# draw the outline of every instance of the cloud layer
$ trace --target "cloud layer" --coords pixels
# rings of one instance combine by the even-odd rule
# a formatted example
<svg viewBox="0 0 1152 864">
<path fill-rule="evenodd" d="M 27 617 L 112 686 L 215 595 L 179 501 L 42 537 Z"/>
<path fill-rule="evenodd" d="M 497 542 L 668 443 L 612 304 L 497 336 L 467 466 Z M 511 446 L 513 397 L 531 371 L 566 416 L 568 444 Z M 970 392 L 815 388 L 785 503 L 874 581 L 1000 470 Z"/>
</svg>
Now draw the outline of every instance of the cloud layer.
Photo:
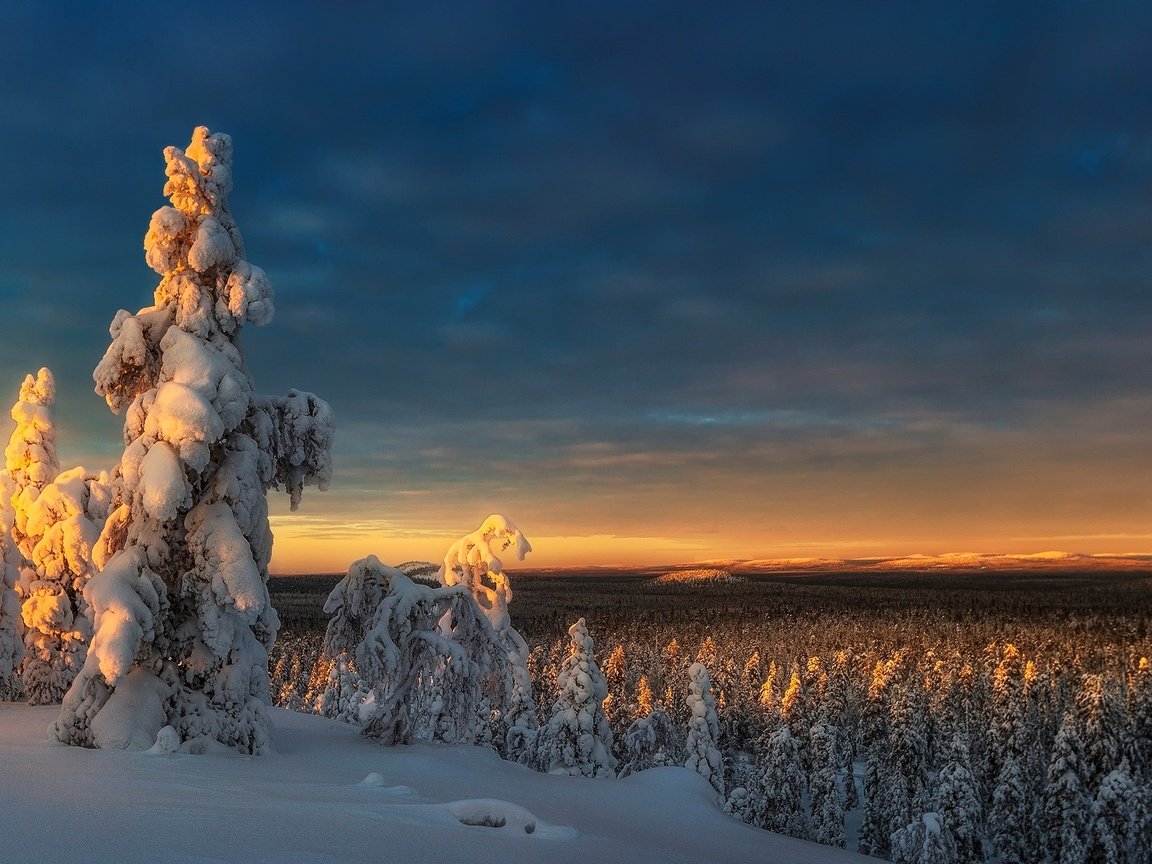
<svg viewBox="0 0 1152 864">
<path fill-rule="evenodd" d="M 143 3 L 91 9 L 17 2 L 0 9 L 0 155 L 7 193 L 0 211 L 0 373 L 14 395 L 21 374 L 47 364 L 58 374 L 64 456 L 108 464 L 117 454 L 118 423 L 88 391 L 114 312 L 147 304 L 153 284 L 139 248 L 150 212 L 162 203 L 162 146 L 183 143 L 198 122 L 236 138 L 234 209 L 253 262 L 267 269 L 277 291 L 278 319 L 244 340 L 260 388 L 310 388 L 331 401 L 341 421 L 334 492 L 305 503 L 313 523 L 276 516 L 284 540 L 327 532 L 331 570 L 353 546 L 399 559 L 468 530 L 491 510 L 506 510 L 532 536 L 602 538 L 551 550 L 536 542 L 538 560 L 640 558 L 649 539 L 652 558 L 757 556 L 813 549 L 907 552 L 1045 545 L 1019 538 L 1086 537 L 1092 551 L 1132 551 L 1152 517 L 1146 486 L 1152 263 L 1151 11 L 1137 4 L 833 3 L 784 10 L 771 4 L 587 3 L 569 7 L 501 1 L 411 8 L 235 5 L 210 21 Z"/>
</svg>

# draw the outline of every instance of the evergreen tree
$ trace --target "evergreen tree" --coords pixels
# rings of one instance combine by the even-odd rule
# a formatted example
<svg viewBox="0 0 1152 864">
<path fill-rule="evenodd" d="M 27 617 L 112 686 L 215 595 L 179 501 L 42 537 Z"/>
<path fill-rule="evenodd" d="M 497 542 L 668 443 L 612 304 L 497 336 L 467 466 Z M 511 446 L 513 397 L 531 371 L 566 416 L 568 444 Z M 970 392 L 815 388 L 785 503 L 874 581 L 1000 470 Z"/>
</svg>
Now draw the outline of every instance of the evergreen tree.
<svg viewBox="0 0 1152 864">
<path fill-rule="evenodd" d="M 1140 789 L 1131 777 L 1127 759 L 1103 778 L 1090 809 L 1085 859 L 1086 864 L 1147 864 L 1152 853 L 1152 841 L 1149 837 L 1148 802 L 1146 792 Z"/>
<path fill-rule="evenodd" d="M 892 861 L 896 864 L 953 864 L 957 861 L 955 844 L 948 828 L 934 812 L 927 812 L 893 834 L 891 842 L 892 852 Z"/>
<path fill-rule="evenodd" d="M 862 742 L 866 761 L 863 780 L 864 794 L 864 812 L 859 834 L 858 850 L 861 854 L 888 858 L 890 837 L 894 828 L 890 804 L 885 794 L 888 783 L 889 768 L 886 749 L 889 729 L 888 693 L 894 666 L 894 662 L 877 661 L 873 668 L 863 720 Z"/>
<path fill-rule="evenodd" d="M 20 602 L 16 587 L 19 576 L 19 564 L 20 556 L 11 534 L 14 521 L 14 514 L 11 502 L 12 483 L 6 472 L 0 472 L 0 702 L 17 700 L 22 696 L 23 690 L 19 674 L 20 665 L 23 659 L 23 631 Z"/>
<path fill-rule="evenodd" d="M 12 483 L 7 492 L 13 508 L 12 536 L 26 562 L 31 562 L 32 546 L 27 537 L 27 522 L 32 505 L 41 492 L 59 473 L 59 464 L 56 452 L 55 427 L 52 411 L 56 391 L 54 377 L 49 369 L 42 367 L 35 376 L 27 375 L 21 386 L 18 399 L 11 409 L 11 417 L 16 424 L 5 450 L 6 472 Z"/>
<path fill-rule="evenodd" d="M 954 736 L 948 760 L 937 779 L 935 811 L 954 840 L 957 864 L 978 864 L 985 861 L 983 811 L 978 785 L 970 766 L 968 749 L 963 735 L 957 732 Z"/>
<path fill-rule="evenodd" d="M 1083 864 L 1085 852 L 1084 841 L 1087 819 L 1091 802 L 1085 790 L 1086 772 L 1083 755 L 1083 745 L 1079 738 L 1075 716 L 1069 711 L 1060 726 L 1047 772 L 1047 779 L 1043 794 L 1041 820 L 1043 827 L 1043 849 L 1050 864 Z"/>
<path fill-rule="evenodd" d="M 837 782 L 837 770 L 840 762 L 835 727 L 823 724 L 815 724 L 811 731 L 811 750 L 814 769 L 809 789 L 812 816 L 811 821 L 814 841 L 818 843 L 844 848 L 845 844 L 844 821 L 844 809 Z"/>
<path fill-rule="evenodd" d="M 689 667 L 689 683 L 686 704 L 689 714 L 685 767 L 700 774 L 708 780 L 721 797 L 725 791 L 723 764 L 717 745 L 719 730 L 715 704 L 711 691 L 711 684 L 708 672 L 703 664 L 696 662 Z"/>
<path fill-rule="evenodd" d="M 1083 745 L 1085 789 L 1088 795 L 1094 796 L 1105 776 L 1118 766 L 1122 757 L 1122 737 L 1124 730 L 1124 717 L 1119 703 L 1101 675 L 1090 674 L 1083 676 L 1080 689 L 1076 696 L 1074 709 L 1079 737 Z"/>
<path fill-rule="evenodd" d="M 1003 764 L 994 792 L 989 821 L 993 843 L 999 854 L 1002 864 L 1027 864 L 1031 859 L 1031 848 L 1027 841 L 1030 796 L 1018 762 L 1014 756 L 1009 755 Z"/>
<path fill-rule="evenodd" d="M 629 726 L 625 736 L 625 756 L 619 772 L 619 777 L 626 777 L 650 768 L 679 765 L 678 755 L 684 749 L 681 736 L 670 716 L 662 709 L 655 709 L 649 715 L 638 718 Z"/>
<path fill-rule="evenodd" d="M 31 549 L 31 566 L 24 569 L 19 587 L 23 596 L 22 615 L 25 628 L 25 658 L 21 674 L 29 705 L 59 703 L 84 662 L 92 630 L 91 614 L 82 593 L 94 570 L 93 549 L 106 518 L 110 498 L 105 479 L 89 474 L 79 467 L 59 474 L 53 482 L 43 487 L 28 509 L 24 528 L 26 545 Z"/>
<path fill-rule="evenodd" d="M 616 761 L 612 754 L 612 734 L 602 708 L 602 702 L 607 693 L 607 686 L 594 658 L 594 641 L 588 633 L 586 621 L 582 618 L 569 628 L 570 650 L 562 665 L 557 678 L 559 697 L 553 706 L 551 716 L 546 726 L 542 727 L 536 741 L 536 762 L 546 772 L 589 777 L 609 777 L 615 774 Z"/>
<path fill-rule="evenodd" d="M 762 777 L 765 799 L 765 818 L 763 826 L 771 831 L 802 839 L 810 839 L 811 833 L 809 824 L 805 814 L 803 800 L 805 781 L 798 748 L 789 728 L 783 725 L 770 733 L 763 748 L 764 752 L 761 762 Z"/>
<path fill-rule="evenodd" d="M 264 272 L 244 260 L 241 238 L 226 204 L 231 185 L 232 139 L 198 127 L 187 150 L 166 148 L 166 193 L 172 203 L 154 213 L 145 242 L 147 264 L 162 275 L 153 304 L 134 315 L 120 310 L 109 329 L 113 341 L 93 374 L 97 389 L 115 412 L 125 411 L 125 449 L 118 467 L 123 482 L 100 541 L 99 570 L 83 591 L 94 617 L 94 635 L 84 666 L 69 690 L 52 734 L 64 743 L 103 747 L 148 747 L 160 726 L 171 725 L 183 741 L 207 737 L 246 753 L 266 753 L 271 743 L 267 661 L 280 624 L 267 594 L 267 569 L 273 543 L 267 517 L 266 490 L 285 488 L 295 510 L 304 485 L 328 486 L 332 418 L 328 406 L 313 395 L 292 391 L 283 399 L 257 396 L 237 339 L 243 324 L 265 325 L 273 316 L 271 290 Z"/>
</svg>

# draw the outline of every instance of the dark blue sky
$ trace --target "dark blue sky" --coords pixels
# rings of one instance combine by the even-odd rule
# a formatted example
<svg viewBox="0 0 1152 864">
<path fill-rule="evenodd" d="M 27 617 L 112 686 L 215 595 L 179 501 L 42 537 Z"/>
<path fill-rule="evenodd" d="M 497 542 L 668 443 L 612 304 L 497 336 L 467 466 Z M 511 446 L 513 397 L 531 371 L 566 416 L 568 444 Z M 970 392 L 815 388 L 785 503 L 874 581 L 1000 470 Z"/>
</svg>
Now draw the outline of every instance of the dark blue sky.
<svg viewBox="0 0 1152 864">
<path fill-rule="evenodd" d="M 114 311 L 148 304 L 155 281 L 140 248 L 150 213 L 163 203 L 163 146 L 185 144 L 197 123 L 235 137 L 234 209 L 252 261 L 268 270 L 277 294 L 277 320 L 244 341 L 260 389 L 309 388 L 330 400 L 340 419 L 335 488 L 275 524 L 284 539 L 307 540 L 332 570 L 369 551 L 391 560 L 430 554 L 495 509 L 510 514 L 536 543 L 539 561 L 904 552 L 1152 549 L 1148 430 L 1152 421 L 1152 6 L 1146 3 L 507 3 L 258 5 L 200 8 L 143 4 L 0 3 L 0 155 L 6 194 L 0 212 L 0 372 L 13 399 L 22 373 L 49 364 L 59 379 L 64 462 L 112 463 L 120 426 L 90 389 Z M 306 566 L 299 544 L 277 556 L 280 569 Z"/>
</svg>

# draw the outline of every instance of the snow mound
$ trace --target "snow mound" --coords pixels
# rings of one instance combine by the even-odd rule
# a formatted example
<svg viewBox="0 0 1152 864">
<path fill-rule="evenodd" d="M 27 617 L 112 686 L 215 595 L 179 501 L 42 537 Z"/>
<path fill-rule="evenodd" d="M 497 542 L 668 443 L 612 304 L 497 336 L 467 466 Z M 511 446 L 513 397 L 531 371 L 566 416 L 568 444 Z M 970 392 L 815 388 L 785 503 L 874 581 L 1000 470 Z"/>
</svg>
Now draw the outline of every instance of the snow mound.
<svg viewBox="0 0 1152 864">
<path fill-rule="evenodd" d="M 383 792 L 395 795 L 408 796 L 415 796 L 417 793 L 413 787 L 405 785 L 387 785 L 384 777 L 380 774 L 376 772 L 371 772 L 361 781 L 357 785 L 357 787 L 378 789 Z"/>
<path fill-rule="evenodd" d="M 507 827 L 513 830 L 521 830 L 528 835 L 534 833 L 537 826 L 537 818 L 527 809 L 513 803 L 498 799 L 470 799 L 445 803 L 443 807 L 464 825 L 478 827 L 501 828 Z"/>
</svg>

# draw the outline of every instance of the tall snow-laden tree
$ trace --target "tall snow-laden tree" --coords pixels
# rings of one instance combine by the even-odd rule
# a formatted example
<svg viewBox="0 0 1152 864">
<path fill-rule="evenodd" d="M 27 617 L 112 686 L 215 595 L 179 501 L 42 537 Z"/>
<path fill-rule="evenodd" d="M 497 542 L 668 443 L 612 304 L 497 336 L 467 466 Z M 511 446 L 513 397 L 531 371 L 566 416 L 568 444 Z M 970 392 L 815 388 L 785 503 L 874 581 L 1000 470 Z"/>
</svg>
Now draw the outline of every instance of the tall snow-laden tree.
<svg viewBox="0 0 1152 864">
<path fill-rule="evenodd" d="M 689 683 L 686 704 L 689 714 L 685 767 L 700 774 L 710 782 L 721 797 L 725 791 L 723 761 L 717 746 L 719 730 L 715 701 L 712 694 L 708 669 L 701 662 L 694 662 L 689 669 Z"/>
<path fill-rule="evenodd" d="M 1031 846 L 1028 842 L 1030 792 L 1026 784 L 1019 764 L 1014 756 L 1010 755 L 1002 765 L 994 790 L 989 822 L 993 842 L 1003 864 L 1026 864 L 1030 859 Z"/>
<path fill-rule="evenodd" d="M 813 771 L 809 788 L 812 816 L 811 822 L 814 842 L 843 848 L 845 844 L 844 808 L 837 782 L 837 772 L 840 760 L 838 752 L 836 728 L 830 725 L 819 723 L 813 726 L 810 734 Z"/>
<path fill-rule="evenodd" d="M 506 653 L 509 672 L 506 697 L 499 700 L 500 706 L 492 705 L 498 738 L 497 745 L 503 756 L 516 760 L 526 758 L 537 727 L 532 680 L 527 665 L 529 650 L 525 641 L 511 623 L 508 607 L 513 595 L 499 553 L 512 549 L 519 561 L 532 549 L 530 543 L 511 520 L 501 514 L 492 514 L 486 518 L 478 529 L 452 544 L 444 559 L 438 578 L 444 586 L 465 585 L 494 629 Z"/>
<path fill-rule="evenodd" d="M 94 571 L 93 550 L 107 515 L 110 499 L 106 476 L 96 476 L 79 467 L 60 473 L 52 483 L 45 485 L 28 509 L 25 526 L 26 545 L 31 547 L 31 567 L 26 567 L 21 579 L 22 613 L 25 629 L 25 659 L 21 674 L 29 704 L 59 703 L 84 662 L 92 630 L 91 613 L 81 593 Z"/>
<path fill-rule="evenodd" d="M 1103 778 L 1090 809 L 1085 854 L 1086 864 L 1147 864 L 1152 854 L 1152 840 L 1149 836 L 1149 823 L 1147 809 L 1149 805 L 1147 790 L 1141 790 L 1131 777 L 1128 761 L 1124 759 L 1121 764 Z"/>
<path fill-rule="evenodd" d="M 166 193 L 171 203 L 154 213 L 144 242 L 147 262 L 161 277 L 153 304 L 133 315 L 121 309 L 110 326 L 112 342 L 94 373 L 96 388 L 115 413 L 125 412 L 120 494 L 101 536 L 100 571 L 90 579 L 83 593 L 94 614 L 94 634 L 85 664 L 67 694 L 52 733 L 64 743 L 102 747 L 149 747 L 159 728 L 170 724 L 184 741 L 207 737 L 246 753 L 267 752 L 272 738 L 264 704 L 269 700 L 267 661 L 279 624 L 265 585 L 273 537 L 268 529 L 266 491 L 274 487 L 286 490 L 295 509 L 306 484 L 327 488 L 331 475 L 330 447 L 333 423 L 328 405 L 311 394 L 293 391 L 284 397 L 257 396 L 237 339 L 244 324 L 266 325 L 274 313 L 270 285 L 263 271 L 245 260 L 241 238 L 226 203 L 232 184 L 231 137 L 197 127 L 187 150 L 166 148 Z"/>
<path fill-rule="evenodd" d="M 26 525 L 30 508 L 42 489 L 59 474 L 52 409 L 56 393 L 54 378 L 49 368 L 41 368 L 36 375 L 27 374 L 21 386 L 18 400 L 11 409 L 11 416 L 16 424 L 5 450 L 6 470 L 13 484 L 8 493 L 14 509 L 12 535 L 26 561 L 32 559 L 32 549 L 27 540 Z"/>
<path fill-rule="evenodd" d="M 560 668 L 557 679 L 558 700 L 553 705 L 550 719 L 540 730 L 536 740 L 536 761 L 541 771 L 589 777 L 612 777 L 616 768 L 616 761 L 612 754 L 612 734 L 602 707 L 603 700 L 607 693 L 607 684 L 594 658 L 594 642 L 588 632 L 585 620 L 581 618 L 569 628 L 570 649 Z"/>
<path fill-rule="evenodd" d="M 985 830 L 982 805 L 977 781 L 971 769 L 968 749 L 962 733 L 957 731 L 954 735 L 947 762 L 938 775 L 936 790 L 936 811 L 940 820 L 951 834 L 955 847 L 957 864 L 981 864 L 986 858 L 984 851 L 984 836 Z"/>
<path fill-rule="evenodd" d="M 1043 793 L 1041 818 L 1046 859 L 1053 864 L 1083 864 L 1085 852 L 1084 841 L 1091 800 L 1085 790 L 1086 776 L 1082 744 L 1080 740 L 1074 715 L 1070 710 L 1065 716 L 1058 731 L 1047 772 L 1047 779 Z"/>
<path fill-rule="evenodd" d="M 19 572 L 20 555 L 11 534 L 14 521 L 14 514 L 11 502 L 12 481 L 6 472 L 0 472 L 0 701 L 14 701 L 20 698 L 23 692 L 19 672 L 23 654 L 21 607 L 16 588 Z"/>
<path fill-rule="evenodd" d="M 789 728 L 786 724 L 770 732 L 762 748 L 762 783 L 765 799 L 763 827 L 771 831 L 802 839 L 810 839 L 811 831 L 804 809 L 803 801 L 805 782 L 799 750 Z"/>
<path fill-rule="evenodd" d="M 1101 674 L 1088 674 L 1083 677 L 1080 688 L 1075 698 L 1074 711 L 1080 740 L 1083 747 L 1085 788 L 1088 796 L 1094 796 L 1104 777 L 1119 765 L 1122 757 L 1122 739 L 1125 723 L 1120 704 Z"/>
</svg>

